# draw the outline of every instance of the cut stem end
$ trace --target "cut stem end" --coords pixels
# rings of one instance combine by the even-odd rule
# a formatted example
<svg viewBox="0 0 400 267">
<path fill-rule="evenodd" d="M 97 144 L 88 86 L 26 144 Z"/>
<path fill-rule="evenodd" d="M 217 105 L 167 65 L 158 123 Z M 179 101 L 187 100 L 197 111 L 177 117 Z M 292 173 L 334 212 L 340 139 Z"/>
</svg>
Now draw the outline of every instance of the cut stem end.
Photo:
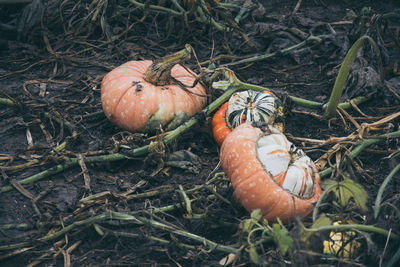
<svg viewBox="0 0 400 267">
<path fill-rule="evenodd" d="M 160 86 L 171 84 L 171 70 L 176 64 L 180 64 L 189 59 L 190 59 L 190 55 L 192 51 L 192 47 L 188 44 L 186 44 L 184 49 L 170 55 L 165 56 L 159 59 L 154 61 L 150 67 L 147 70 L 144 75 L 144 80 L 150 83 L 155 85 Z"/>
</svg>

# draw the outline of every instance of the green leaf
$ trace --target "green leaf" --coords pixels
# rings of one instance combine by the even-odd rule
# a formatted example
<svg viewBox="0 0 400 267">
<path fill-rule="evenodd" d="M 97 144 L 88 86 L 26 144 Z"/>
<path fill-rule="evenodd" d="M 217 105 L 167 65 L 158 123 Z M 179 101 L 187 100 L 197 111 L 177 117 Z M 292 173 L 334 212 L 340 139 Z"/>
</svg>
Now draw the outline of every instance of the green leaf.
<svg viewBox="0 0 400 267">
<path fill-rule="evenodd" d="M 306 231 L 303 227 L 300 234 L 300 238 L 302 242 L 306 244 L 307 248 L 308 247 L 312 246 L 310 238 L 313 234 L 320 234 L 317 232 Z M 316 219 L 311 227 L 312 228 L 318 228 L 324 226 L 331 225 L 332 221 L 331 219 L 327 217 L 323 214 L 317 220 Z"/>
<path fill-rule="evenodd" d="M 311 228 L 318 228 L 324 226 L 330 225 L 332 222 L 332 220 L 324 214 L 322 215 L 318 218 L 318 219 L 314 221 L 313 226 L 312 224 Z"/>
<path fill-rule="evenodd" d="M 252 219 L 246 219 L 241 222 L 241 228 L 242 232 L 247 233 L 245 232 L 250 232 L 252 227 L 253 227 L 254 223 Z"/>
<path fill-rule="evenodd" d="M 353 198 L 357 206 L 361 211 L 366 212 L 368 209 L 366 205 L 368 197 L 368 195 L 363 186 L 359 184 L 348 178 L 344 177 L 344 180 L 339 182 L 333 180 L 329 180 L 324 183 L 324 186 L 327 187 L 335 183 L 338 185 L 332 189 L 336 196 L 339 202 L 342 207 L 346 206 L 350 199 Z"/>
<path fill-rule="evenodd" d="M 262 216 L 261 211 L 260 209 L 255 209 L 257 210 L 253 210 L 251 213 L 250 217 L 257 222 L 261 220 Z"/>
<path fill-rule="evenodd" d="M 293 249 L 294 241 L 292 237 L 289 234 L 288 230 L 281 224 L 273 224 L 271 234 L 280 251 L 282 255 L 286 255 L 287 252 L 292 250 Z"/>
<path fill-rule="evenodd" d="M 259 256 L 257 252 L 256 247 L 252 245 L 248 248 L 248 252 L 250 257 L 250 259 L 253 263 L 258 264 L 259 262 Z"/>
</svg>

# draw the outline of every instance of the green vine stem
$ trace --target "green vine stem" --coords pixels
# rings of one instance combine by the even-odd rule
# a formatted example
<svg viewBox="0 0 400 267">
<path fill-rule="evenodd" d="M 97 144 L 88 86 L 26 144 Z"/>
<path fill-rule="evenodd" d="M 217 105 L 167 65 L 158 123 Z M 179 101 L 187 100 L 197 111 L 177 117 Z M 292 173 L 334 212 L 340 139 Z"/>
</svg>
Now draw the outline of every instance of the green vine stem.
<svg viewBox="0 0 400 267">
<path fill-rule="evenodd" d="M 18 182 L 22 185 L 29 184 L 61 172 L 65 170 L 78 165 L 78 158 L 69 158 L 65 157 L 65 162 L 49 169 L 43 171 L 34 175 L 21 180 Z M 107 155 L 97 156 L 93 156 L 84 158 L 85 163 L 111 162 L 125 159 L 129 159 L 131 157 L 138 157 L 146 155 L 148 153 L 150 145 L 146 145 L 139 148 L 134 149 L 128 156 L 123 154 L 118 153 Z M 185 132 L 196 124 L 199 120 L 195 117 L 192 118 L 171 132 L 163 138 L 163 141 L 166 145 L 170 143 L 174 140 L 181 134 Z M 204 114 L 209 115 L 220 106 L 229 99 L 229 97 L 239 88 L 233 88 L 228 90 L 222 95 L 218 98 L 202 111 Z M 0 193 L 4 193 L 13 190 L 14 186 L 2 186 L 0 192 Z"/>
<path fill-rule="evenodd" d="M 94 216 L 90 218 L 75 222 L 69 225 L 58 231 L 40 238 L 36 241 L 43 242 L 47 242 L 55 239 L 79 227 L 83 226 L 92 225 L 96 223 L 108 220 L 117 220 L 128 221 L 139 225 L 143 224 L 159 229 L 170 232 L 175 234 L 198 242 L 205 245 L 210 249 L 228 253 L 238 253 L 238 249 L 233 247 L 220 244 L 216 243 L 201 236 L 167 225 L 157 221 L 139 216 L 136 217 L 132 215 L 118 212 L 105 212 L 98 215 Z M 8 245 L 0 246 L 0 251 L 9 250 L 20 248 L 32 244 L 31 242 L 24 242 Z"/>
<path fill-rule="evenodd" d="M 23 223 L 17 224 L 6 224 L 0 225 L 0 231 L 12 230 L 16 229 L 17 230 L 23 230 L 32 229 L 38 226 L 42 227 L 47 225 L 47 224 L 39 222 L 38 225 L 34 224 Z M 177 203 L 165 206 L 148 209 L 144 210 L 144 212 L 147 212 L 153 214 L 163 213 L 172 211 L 180 208 L 184 206 L 186 204 L 183 202 L 179 202 Z M 207 195 L 206 199 L 209 200 L 215 200 L 217 196 L 213 195 Z M 80 203 L 84 203 L 90 201 L 89 197 L 84 199 L 80 200 Z M 49 224 L 49 226 L 58 226 L 62 224 L 60 223 L 57 222 Z M 197 200 L 198 199 L 188 199 L 191 203 Z M 102 196 L 103 195 L 107 195 L 110 193 L 108 192 L 103 192 Z M 190 190 L 193 190 L 197 188 L 194 188 Z"/>
<path fill-rule="evenodd" d="M 33 159 L 28 162 L 23 164 L 11 166 L 0 166 L 0 170 L 9 171 L 15 172 L 16 171 L 31 167 L 35 165 L 40 163 L 41 160 L 39 159 Z M 64 150 L 68 143 L 70 139 L 72 138 L 74 140 L 78 137 L 78 133 L 75 131 L 73 131 L 71 138 L 69 138 L 65 141 L 53 149 L 50 153 L 50 155 L 54 155 L 63 150 Z"/>
<path fill-rule="evenodd" d="M 203 244 L 207 245 L 210 249 L 228 253 L 232 253 L 236 254 L 238 253 L 238 249 L 228 246 L 216 243 L 203 237 L 197 235 L 183 230 L 177 229 L 174 228 L 170 226 L 151 219 L 149 219 L 142 217 L 137 217 L 141 222 L 147 225 L 160 229 L 185 237 L 196 241 Z"/>
<path fill-rule="evenodd" d="M 0 0 L 0 4 L 14 4 L 29 3 L 33 1 L 31 0 Z"/>
<path fill-rule="evenodd" d="M 400 164 L 398 164 L 389 174 L 385 179 L 381 185 L 378 191 L 378 193 L 375 201 L 375 205 L 373 207 L 375 220 L 378 216 L 380 211 L 381 205 L 382 196 L 386 187 L 391 180 L 394 175 L 398 172 L 400 168 Z"/>
<path fill-rule="evenodd" d="M 386 230 L 375 226 L 370 225 L 352 224 L 344 224 L 340 225 L 329 225 L 323 226 L 316 228 L 308 228 L 304 227 L 304 231 L 315 232 L 330 230 L 336 231 L 357 230 L 362 231 L 371 232 L 386 236 L 386 238 L 389 234 L 389 231 Z M 398 240 L 399 238 L 398 234 L 390 233 L 390 238 L 394 240 Z"/>
<path fill-rule="evenodd" d="M 148 8 L 151 9 L 164 12 L 169 13 L 172 15 L 177 16 L 181 16 L 185 13 L 181 12 L 178 12 L 172 9 L 166 8 L 162 6 L 154 5 L 148 5 Z M 146 7 L 146 4 L 138 2 L 139 1 L 131 0 L 127 0 L 131 3 L 139 7 L 144 8 Z"/>
<path fill-rule="evenodd" d="M 105 232 L 109 233 L 117 237 L 136 238 L 141 237 L 137 234 L 127 232 L 123 232 L 111 230 L 101 226 L 97 224 L 95 224 L 93 225 L 96 231 L 99 235 L 104 236 Z M 147 235 L 143 237 L 145 238 L 154 241 L 158 242 L 164 245 L 172 245 L 172 244 L 185 249 L 192 250 L 196 250 L 195 246 L 175 241 L 172 242 L 161 238 L 156 237 L 149 235 Z"/>
<path fill-rule="evenodd" d="M 17 105 L 12 101 L 6 98 L 0 98 L 0 105 L 13 106 Z"/>
<path fill-rule="evenodd" d="M 365 40 L 369 41 L 376 55 L 381 74 L 382 75 L 381 67 L 382 65 L 379 48 L 375 42 L 371 37 L 367 36 L 363 36 L 357 40 L 352 46 L 346 55 L 343 61 L 337 77 L 328 103 L 325 111 L 324 116 L 327 120 L 335 116 L 337 107 L 341 97 L 350 69 L 359 49 L 361 48 Z"/>
<path fill-rule="evenodd" d="M 376 143 L 387 140 L 387 138 L 398 137 L 400 137 L 400 131 L 395 131 L 397 132 L 393 132 L 385 134 L 380 135 L 379 138 L 373 138 L 360 140 L 357 144 L 359 145 L 349 153 L 348 156 L 349 159 L 353 159 L 359 155 L 364 149 Z M 327 176 L 332 173 L 332 167 L 329 167 L 319 173 L 322 179 L 323 178 Z M 333 167 L 334 168 L 336 167 L 336 163 Z"/>
<path fill-rule="evenodd" d="M 297 44 L 281 50 L 279 52 L 263 54 L 264 55 L 258 55 L 240 60 L 238 61 L 225 64 L 221 66 L 224 67 L 242 64 L 255 62 L 256 61 L 264 60 L 268 58 L 273 57 L 279 54 L 286 53 L 291 51 L 302 47 L 310 43 L 320 43 L 323 39 L 317 36 L 309 36 L 307 39 Z"/>
<path fill-rule="evenodd" d="M 325 197 L 327 195 L 331 192 L 332 189 L 338 186 L 337 184 L 333 184 L 331 185 L 323 190 L 323 191 L 315 206 L 313 211 L 312 220 L 315 221 L 317 217 L 318 213 L 318 209 L 322 202 L 322 201 Z"/>
<path fill-rule="evenodd" d="M 134 0 L 127 0 L 131 3 L 138 7 L 143 8 L 149 8 L 147 9 L 168 13 L 171 15 L 177 17 L 181 17 L 183 18 L 189 14 L 191 14 L 197 11 L 197 15 L 195 18 L 197 22 L 208 24 L 212 26 L 217 30 L 223 32 L 231 31 L 229 30 L 231 29 L 218 22 L 211 16 L 209 14 L 208 8 L 203 0 L 199 0 L 200 4 L 197 6 L 193 5 L 191 9 L 187 11 L 175 0 L 170 0 L 173 4 L 179 11 L 172 9 L 159 5 L 147 5 Z M 224 8 L 233 8 L 240 9 L 240 6 L 232 4 L 226 4 L 215 2 L 215 4 Z"/>
<path fill-rule="evenodd" d="M 400 261 L 400 247 L 399 247 L 395 254 L 391 259 L 385 266 L 385 267 L 389 267 L 396 266 L 396 264 L 398 264 L 399 259 Z"/>
<path fill-rule="evenodd" d="M 79 134 L 75 129 L 74 131 L 74 127 L 70 122 L 63 120 L 62 120 L 54 116 L 48 112 L 43 113 L 48 119 L 52 119 L 56 121 L 60 124 L 62 125 L 63 124 L 72 132 L 72 136 L 68 137 L 67 137 L 65 141 L 54 148 L 53 148 L 49 155 L 55 155 L 59 152 L 65 149 L 65 148 L 70 141 L 73 140 L 77 139 L 77 138 Z M 33 159 L 23 164 L 10 166 L 0 166 L 0 170 L 15 172 L 23 169 L 28 168 L 40 163 L 41 159 Z M 10 106 L 14 106 L 19 105 L 12 101 L 4 98 L 0 98 L 0 105 L 3 104 Z"/>
<path fill-rule="evenodd" d="M 234 74 L 231 70 L 227 70 L 229 78 L 229 88 L 228 83 L 224 82 L 225 83 L 218 82 L 213 84 L 213 86 L 221 88 L 221 89 L 232 88 L 239 90 L 243 90 L 266 91 L 271 91 L 269 88 L 240 81 Z M 293 96 L 288 96 L 296 105 L 314 109 L 323 109 L 324 104 L 319 102 L 308 100 Z M 369 97 L 360 96 L 353 99 L 348 102 L 340 103 L 338 106 L 344 109 L 347 109 L 351 107 L 350 101 L 357 105 L 369 100 Z"/>
<path fill-rule="evenodd" d="M 47 242 L 55 239 L 67 233 L 80 226 L 89 225 L 94 223 L 97 222 L 112 218 L 112 213 L 104 213 L 87 219 L 75 222 L 65 227 L 59 231 L 47 235 L 38 239 L 37 240 L 37 241 L 42 242 Z M 16 249 L 33 244 L 30 242 L 22 242 L 20 243 L 0 246 L 0 251 Z"/>
</svg>

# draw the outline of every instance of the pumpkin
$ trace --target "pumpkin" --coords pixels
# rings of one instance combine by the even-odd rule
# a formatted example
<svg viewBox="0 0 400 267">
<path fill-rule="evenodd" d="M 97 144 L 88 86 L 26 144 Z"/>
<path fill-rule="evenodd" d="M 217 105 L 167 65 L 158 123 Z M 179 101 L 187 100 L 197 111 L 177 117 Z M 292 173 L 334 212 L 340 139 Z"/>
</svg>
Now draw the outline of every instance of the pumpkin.
<svg viewBox="0 0 400 267">
<path fill-rule="evenodd" d="M 246 121 L 252 122 L 253 121 L 266 122 L 272 125 L 278 116 L 282 116 L 283 112 L 283 107 L 281 102 L 272 92 L 266 91 L 261 92 L 259 91 L 248 90 L 239 92 L 232 95 L 228 102 L 222 105 L 220 109 L 215 114 L 212 121 L 212 129 L 214 138 L 217 144 L 220 146 L 228 135 L 232 132 L 232 130 L 242 123 Z M 283 126 L 281 126 L 281 131 L 283 131 Z"/>
<path fill-rule="evenodd" d="M 198 82 L 194 87 L 187 88 L 184 86 L 192 86 L 195 82 L 196 78 L 193 72 L 179 65 L 190 56 L 191 48 L 188 44 L 185 49 L 174 54 L 164 57 L 154 62 L 150 60 L 134 61 L 130 61 L 114 69 L 105 76 L 101 85 L 101 100 L 103 109 L 108 119 L 120 127 L 125 130 L 137 132 L 153 132 L 161 127 L 166 130 L 170 130 L 177 127 L 189 117 L 199 111 L 206 105 L 205 88 Z"/>
<path fill-rule="evenodd" d="M 314 163 L 302 150 L 298 149 L 278 130 L 272 126 L 265 123 L 243 123 L 232 131 L 226 138 L 221 148 L 220 157 L 221 164 L 226 175 L 230 178 L 237 200 L 250 212 L 259 208 L 265 219 L 275 223 L 279 217 L 283 223 L 291 221 L 297 216 L 305 217 L 313 210 L 314 204 L 319 198 L 321 194 L 320 177 Z"/>
</svg>

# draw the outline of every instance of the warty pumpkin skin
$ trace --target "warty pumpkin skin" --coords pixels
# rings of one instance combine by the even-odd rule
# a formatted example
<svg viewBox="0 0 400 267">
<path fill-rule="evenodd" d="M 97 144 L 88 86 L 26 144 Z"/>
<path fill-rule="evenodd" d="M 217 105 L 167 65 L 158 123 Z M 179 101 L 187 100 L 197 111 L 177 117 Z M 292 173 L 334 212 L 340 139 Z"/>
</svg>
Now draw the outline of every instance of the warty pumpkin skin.
<svg viewBox="0 0 400 267">
<path fill-rule="evenodd" d="M 226 137 L 233 131 L 227 126 L 225 116 L 227 108 L 228 108 L 229 102 L 225 102 L 220 108 L 214 115 L 212 121 L 212 130 L 214 138 L 214 139 L 219 146 L 221 146 Z"/>
<path fill-rule="evenodd" d="M 121 128 L 129 131 L 142 132 L 153 132 L 161 126 L 165 130 L 170 130 L 177 127 L 189 117 L 200 111 L 206 104 L 205 89 L 199 82 L 195 87 L 185 90 L 167 77 L 158 86 L 145 80 L 144 76 L 149 73 L 149 68 L 154 67 L 152 60 L 144 60 L 142 61 L 130 61 L 116 68 L 107 74 L 104 78 L 101 85 L 101 100 L 104 112 L 109 119 Z M 193 85 L 195 78 L 194 74 L 180 65 L 176 65 L 169 62 L 171 70 L 160 71 L 163 76 L 166 72 L 170 71 L 171 76 L 185 85 Z M 156 79 L 160 77 L 150 77 Z"/>
<path fill-rule="evenodd" d="M 248 90 L 235 93 L 230 97 L 229 101 L 223 104 L 213 117 L 212 124 L 212 129 L 214 138 L 217 144 L 221 146 L 226 137 L 231 133 L 233 129 L 245 121 L 250 122 L 254 121 L 265 122 L 270 124 L 274 124 L 275 120 L 278 116 L 283 116 L 283 107 L 281 102 L 272 92 L 266 91 L 261 92 L 259 91 Z M 283 132 L 283 123 L 281 122 L 279 126 Z"/>
<path fill-rule="evenodd" d="M 269 125 L 264 126 L 263 130 L 248 123 L 244 123 L 234 129 L 224 142 L 221 148 L 220 158 L 221 164 L 226 174 L 230 179 L 235 190 L 235 195 L 242 205 L 250 212 L 256 209 L 260 209 L 265 219 L 272 222 L 276 222 L 278 217 L 285 223 L 292 221 L 297 216 L 305 217 L 310 214 L 319 198 L 321 194 L 320 177 L 314 164 L 308 157 L 293 149 L 293 146 L 280 131 Z M 271 168 L 276 170 L 282 167 L 270 166 L 267 165 L 286 164 L 295 169 L 294 175 L 302 173 L 313 180 L 310 188 L 304 189 L 304 186 L 310 186 L 310 184 L 304 184 L 300 189 L 292 183 L 289 187 L 296 191 L 297 195 L 282 187 L 284 180 L 276 171 L 274 178 L 271 172 Z M 294 157 L 288 162 L 285 161 L 279 162 L 279 157 L 274 161 L 266 162 L 262 162 L 262 152 L 258 149 L 265 146 L 265 142 L 269 142 L 268 137 L 277 138 L 276 144 L 271 141 L 273 145 L 278 145 L 284 153 L 295 153 Z M 283 172 L 284 177 L 289 174 L 287 170 Z M 300 183 L 304 177 L 298 177 Z M 296 164 L 300 166 L 299 170 Z"/>
</svg>

